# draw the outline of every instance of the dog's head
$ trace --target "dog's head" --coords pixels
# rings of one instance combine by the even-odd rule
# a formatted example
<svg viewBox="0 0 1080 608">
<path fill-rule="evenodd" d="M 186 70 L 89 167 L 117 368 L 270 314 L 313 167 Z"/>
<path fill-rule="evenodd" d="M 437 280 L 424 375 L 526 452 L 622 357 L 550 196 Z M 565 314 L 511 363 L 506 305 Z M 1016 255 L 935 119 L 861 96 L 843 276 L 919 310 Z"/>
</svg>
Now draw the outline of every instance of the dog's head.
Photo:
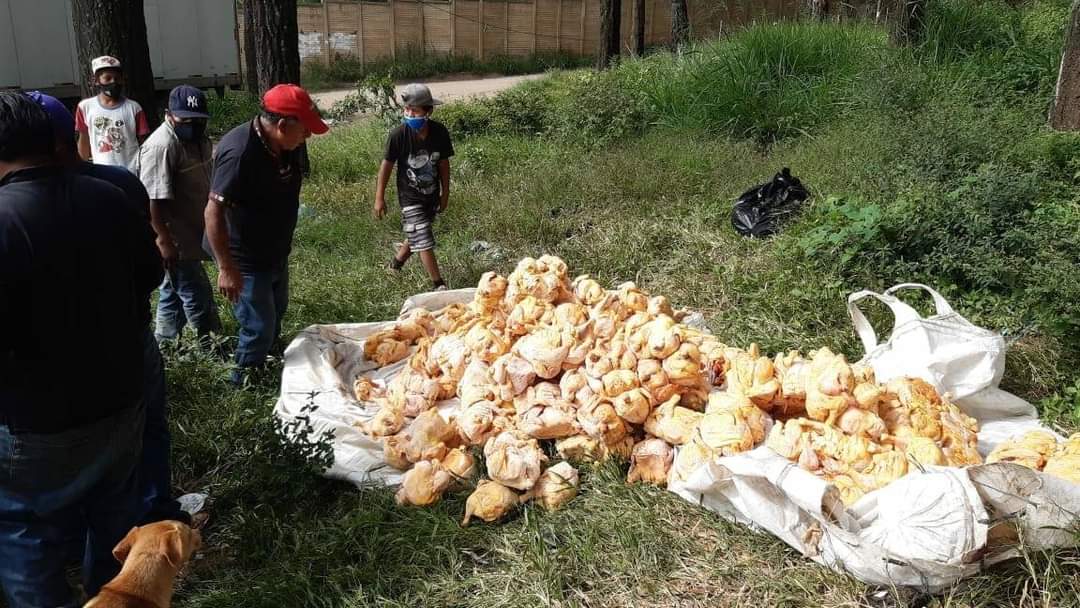
<svg viewBox="0 0 1080 608">
<path fill-rule="evenodd" d="M 180 521 L 170 521 L 157 522 L 139 527 L 133 527 L 113 550 L 114 557 L 123 564 L 131 553 L 146 553 L 164 556 L 170 565 L 178 569 L 188 561 L 201 545 L 201 534 Z"/>
</svg>

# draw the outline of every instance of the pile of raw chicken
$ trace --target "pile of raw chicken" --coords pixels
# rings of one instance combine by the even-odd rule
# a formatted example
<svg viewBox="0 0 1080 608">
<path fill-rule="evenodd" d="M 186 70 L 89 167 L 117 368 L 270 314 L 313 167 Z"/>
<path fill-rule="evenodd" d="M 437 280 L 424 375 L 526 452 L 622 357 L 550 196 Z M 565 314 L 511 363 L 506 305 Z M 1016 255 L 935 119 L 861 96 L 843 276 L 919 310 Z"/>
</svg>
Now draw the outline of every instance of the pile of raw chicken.
<svg viewBox="0 0 1080 608">
<path fill-rule="evenodd" d="M 1059 444 L 1056 437 L 1048 432 L 1035 430 L 1001 443 L 987 456 L 987 463 L 1011 462 L 1080 484 L 1080 431 Z"/>
<path fill-rule="evenodd" d="M 367 338 L 363 356 L 381 367 L 403 361 L 400 372 L 383 388 L 362 375 L 354 385 L 357 400 L 377 403 L 380 409 L 362 430 L 383 441 L 385 462 L 405 472 L 397 498 L 399 504 L 430 505 L 455 485 L 470 485 L 478 467 L 472 449 L 482 450 L 487 474 L 467 500 L 465 519 L 497 520 L 528 499 L 555 509 L 577 494 L 578 473 L 569 462 L 596 461 L 615 456 L 631 460 L 628 480 L 664 485 L 672 478 L 682 480 L 711 457 L 748 451 L 762 443 L 833 484 L 847 504 L 922 465 L 963 466 L 982 462 L 975 448 L 977 424 L 923 381 L 907 379 L 877 384 L 870 369 L 854 366 L 825 347 L 805 357 L 794 351 L 768 359 L 753 344 L 746 350 L 724 345 L 709 333 L 681 323 L 685 316 L 661 296 L 651 296 L 629 282 L 609 291 L 586 275 L 570 281 L 566 264 L 556 257 L 524 258 L 507 278 L 490 272 L 480 279 L 473 301 L 434 311 L 414 309 L 390 328 Z M 456 397 L 460 404 L 441 416 L 437 404 Z M 564 461 L 547 468 L 550 453 Z"/>
</svg>

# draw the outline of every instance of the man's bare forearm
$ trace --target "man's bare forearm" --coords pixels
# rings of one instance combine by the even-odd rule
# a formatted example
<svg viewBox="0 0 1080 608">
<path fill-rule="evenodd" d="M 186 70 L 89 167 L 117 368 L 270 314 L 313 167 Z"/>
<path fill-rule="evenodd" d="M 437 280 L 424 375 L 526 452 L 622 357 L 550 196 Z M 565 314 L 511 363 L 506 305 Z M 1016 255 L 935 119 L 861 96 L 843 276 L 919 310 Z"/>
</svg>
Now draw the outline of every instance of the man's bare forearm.
<svg viewBox="0 0 1080 608">
<path fill-rule="evenodd" d="M 227 225 L 224 210 L 221 204 L 210 198 L 204 213 L 206 235 L 218 265 L 222 269 L 231 269 L 236 266 L 229 250 Z"/>
<path fill-rule="evenodd" d="M 164 211 L 163 206 L 167 203 L 163 200 L 159 199 L 151 199 L 150 204 L 150 223 L 158 239 L 171 243 L 172 237 L 164 217 Z"/>
<path fill-rule="evenodd" d="M 393 169 L 393 163 L 383 159 L 379 169 L 376 188 L 376 199 L 384 197 L 386 188 Z"/>
</svg>

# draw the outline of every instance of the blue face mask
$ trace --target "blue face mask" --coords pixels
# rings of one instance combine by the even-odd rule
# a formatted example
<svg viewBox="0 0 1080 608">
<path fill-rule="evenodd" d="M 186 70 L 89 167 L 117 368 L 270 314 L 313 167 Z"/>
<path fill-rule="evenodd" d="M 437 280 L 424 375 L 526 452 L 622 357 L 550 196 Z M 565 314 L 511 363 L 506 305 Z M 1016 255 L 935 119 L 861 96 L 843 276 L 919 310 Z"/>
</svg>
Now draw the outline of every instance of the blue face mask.
<svg viewBox="0 0 1080 608">
<path fill-rule="evenodd" d="M 412 129 L 417 131 L 421 130 L 427 121 L 427 117 L 425 116 L 417 117 L 405 116 L 402 118 L 402 122 Z"/>
</svg>

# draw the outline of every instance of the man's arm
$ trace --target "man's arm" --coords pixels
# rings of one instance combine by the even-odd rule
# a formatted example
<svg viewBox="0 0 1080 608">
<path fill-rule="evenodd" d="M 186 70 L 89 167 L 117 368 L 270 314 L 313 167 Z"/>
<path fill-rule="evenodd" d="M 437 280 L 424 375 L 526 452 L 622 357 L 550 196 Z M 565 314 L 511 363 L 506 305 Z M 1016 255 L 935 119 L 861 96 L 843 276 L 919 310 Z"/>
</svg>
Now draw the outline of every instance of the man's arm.
<svg viewBox="0 0 1080 608">
<path fill-rule="evenodd" d="M 156 243 L 166 269 L 171 270 L 178 258 L 178 252 L 175 246 L 173 238 L 164 218 L 164 206 L 168 204 L 168 200 L 164 199 L 151 199 L 150 204 L 150 223 L 156 235 Z"/>
<path fill-rule="evenodd" d="M 88 132 L 79 132 L 78 141 L 78 148 L 79 156 L 86 161 L 91 161 L 91 151 Z"/>
<path fill-rule="evenodd" d="M 439 161 L 438 167 L 440 178 L 440 196 L 439 211 L 444 212 L 448 208 L 448 204 L 450 188 L 450 160 L 447 158 Z"/>
<path fill-rule="evenodd" d="M 394 166 L 393 162 L 384 159 L 381 163 L 378 174 L 375 197 L 374 214 L 377 219 L 381 219 L 385 214 L 386 207 L 385 202 L 385 191 Z"/>
<path fill-rule="evenodd" d="M 208 202 L 204 214 L 205 227 L 206 235 L 219 268 L 218 286 L 221 293 L 230 301 L 234 303 L 238 301 L 242 284 L 242 279 L 229 250 L 229 241 L 225 209 L 223 205 L 211 197 Z"/>
</svg>

